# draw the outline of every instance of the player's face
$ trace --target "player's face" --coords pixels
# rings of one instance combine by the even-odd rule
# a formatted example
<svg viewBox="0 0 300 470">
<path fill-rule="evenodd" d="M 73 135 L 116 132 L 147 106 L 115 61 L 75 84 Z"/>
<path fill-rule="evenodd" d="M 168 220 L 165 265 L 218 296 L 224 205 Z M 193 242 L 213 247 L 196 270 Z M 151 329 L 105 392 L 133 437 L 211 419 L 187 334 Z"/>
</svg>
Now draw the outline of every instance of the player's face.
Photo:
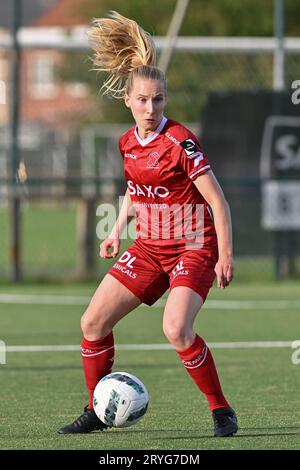
<svg viewBox="0 0 300 470">
<path fill-rule="evenodd" d="M 166 105 L 166 99 L 164 85 L 160 80 L 147 79 L 139 77 L 135 77 L 133 83 L 132 89 L 129 94 L 125 95 L 125 105 L 130 108 L 136 123 L 140 137 L 144 138 L 153 133 L 160 123 L 163 117 L 164 110 Z"/>
</svg>

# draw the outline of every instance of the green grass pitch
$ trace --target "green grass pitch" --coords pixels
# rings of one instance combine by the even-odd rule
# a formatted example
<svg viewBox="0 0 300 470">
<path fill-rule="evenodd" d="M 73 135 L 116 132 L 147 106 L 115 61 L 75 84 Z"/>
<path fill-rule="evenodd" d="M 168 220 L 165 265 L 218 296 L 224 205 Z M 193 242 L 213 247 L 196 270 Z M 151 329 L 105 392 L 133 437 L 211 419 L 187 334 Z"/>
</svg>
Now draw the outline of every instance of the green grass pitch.
<svg viewBox="0 0 300 470">
<path fill-rule="evenodd" d="M 212 420 L 206 401 L 186 373 L 174 351 L 127 351 L 117 350 L 114 370 L 127 371 L 136 375 L 146 384 L 150 397 L 149 410 L 138 424 L 126 429 L 116 429 L 84 435 L 57 435 L 57 428 L 77 417 L 86 403 L 86 394 L 79 352 L 7 352 L 6 364 L 0 364 L 1 385 L 0 390 L 0 449 L 95 449 L 99 450 L 126 449 L 160 450 L 217 449 L 300 449 L 300 413 L 299 409 L 300 365 L 293 365 L 291 361 L 293 349 L 283 348 L 229 349 L 213 349 L 224 391 L 239 417 L 240 431 L 234 438 L 217 439 L 212 437 Z M 294 307 L 283 309 L 242 308 L 238 309 L 203 309 L 196 320 L 196 331 L 209 342 L 266 341 L 292 341 L 300 338 L 299 308 Z M 79 344 L 81 337 L 79 321 L 84 305 L 31 305 L 23 303 L 0 303 L 0 338 L 8 345 L 52 345 Z M 116 344 L 146 344 L 166 342 L 162 332 L 162 308 L 142 306 L 120 322 L 115 329 Z M 247 300 L 256 301 L 269 300 L 275 302 L 284 299 L 300 303 L 299 286 L 295 283 L 284 283 L 260 285 L 233 284 L 223 292 L 214 287 L 208 299 L 213 300 Z M 1 286 L 0 293 L 20 294 L 91 295 L 96 285 L 51 285 Z"/>
</svg>

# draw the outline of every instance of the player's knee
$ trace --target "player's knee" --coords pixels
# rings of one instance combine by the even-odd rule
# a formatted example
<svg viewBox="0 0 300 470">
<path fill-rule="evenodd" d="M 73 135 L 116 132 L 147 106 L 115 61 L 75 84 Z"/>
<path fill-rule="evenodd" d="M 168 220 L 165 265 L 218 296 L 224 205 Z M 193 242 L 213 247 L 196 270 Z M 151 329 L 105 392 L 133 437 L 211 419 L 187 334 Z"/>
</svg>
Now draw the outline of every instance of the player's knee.
<svg viewBox="0 0 300 470">
<path fill-rule="evenodd" d="M 90 314 L 89 310 L 87 310 L 81 318 L 81 329 L 84 337 L 88 338 L 92 336 L 96 336 L 96 339 L 101 337 L 105 335 L 107 328 L 106 322 L 104 321 L 104 317 L 101 316 L 101 314 L 96 316 Z"/>
<path fill-rule="evenodd" d="M 82 332 L 84 337 L 88 336 L 94 329 L 95 325 L 95 322 L 88 318 L 86 314 L 84 314 L 81 318 L 80 324 Z"/>
<path fill-rule="evenodd" d="M 165 335 L 168 340 L 174 347 L 183 348 L 185 347 L 185 344 L 189 342 L 190 333 L 187 329 L 185 325 L 178 324 L 172 323 L 167 323 L 163 325 L 163 330 Z"/>
</svg>

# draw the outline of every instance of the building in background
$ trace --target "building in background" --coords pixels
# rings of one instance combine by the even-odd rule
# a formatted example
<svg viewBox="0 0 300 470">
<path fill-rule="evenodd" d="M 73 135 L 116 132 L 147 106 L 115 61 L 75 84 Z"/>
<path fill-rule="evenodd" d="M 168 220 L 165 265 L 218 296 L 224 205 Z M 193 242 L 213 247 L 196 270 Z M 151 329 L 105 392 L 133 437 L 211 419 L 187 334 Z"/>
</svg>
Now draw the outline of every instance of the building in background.
<svg viewBox="0 0 300 470">
<path fill-rule="evenodd" d="M 22 115 L 24 120 L 44 122 L 48 126 L 58 128 L 75 126 L 94 105 L 94 100 L 90 97 L 88 86 L 78 81 L 66 82 L 61 79 L 58 72 L 64 61 L 65 52 L 49 49 L 24 50 L 23 69 L 23 84 Z M 70 34 L 85 22 L 79 15 L 79 8 L 83 0 L 58 0 L 48 8 L 33 22 L 32 27 L 42 36 L 61 34 L 61 28 L 65 29 Z M 81 61 L 77 67 L 89 67 L 88 62 Z"/>
<path fill-rule="evenodd" d="M 78 81 L 66 82 L 60 78 L 59 70 L 64 62 L 65 52 L 52 49 L 36 49 L 24 48 L 22 52 L 21 83 L 21 101 L 20 111 L 21 121 L 27 123 L 38 123 L 54 129 L 71 128 L 79 122 L 95 105 L 94 100 L 90 97 L 87 85 Z M 84 23 L 79 14 L 79 6 L 82 0 L 22 0 L 22 34 L 28 38 L 32 37 L 41 39 L 50 38 L 56 35 L 70 34 L 78 30 L 78 26 Z M 1 2 L 0 7 L 0 38 L 8 35 L 12 20 L 12 2 Z M 10 72 L 9 50 L 0 49 L 0 80 L 10 83 Z M 10 90 L 8 84 L 6 105 L 1 106 L 0 117 L 0 125 L 7 125 L 9 121 L 10 99 Z M 88 63 L 83 61 L 79 66 L 89 67 Z"/>
<path fill-rule="evenodd" d="M 8 122 L 9 118 L 9 101 L 8 94 L 9 72 L 9 65 L 8 54 L 6 50 L 0 49 L 0 84 L 1 88 L 0 105 L 0 126 L 4 125 Z M 5 29 L 0 27 L 0 41 L 6 38 L 7 33 L 6 33 Z"/>
<path fill-rule="evenodd" d="M 24 47 L 21 52 L 20 95 L 20 121 L 19 134 L 20 160 L 22 167 L 22 178 L 26 194 L 65 194 L 66 187 L 65 183 L 50 186 L 44 182 L 53 179 L 64 181 L 69 177 L 80 177 L 81 170 L 80 124 L 99 104 L 89 93 L 88 86 L 75 79 L 70 81 L 61 77 L 61 67 L 65 63 L 66 51 L 53 48 L 38 48 Z M 20 21 L 21 27 L 19 33 L 22 41 L 33 43 L 55 40 L 71 35 L 80 36 L 85 40 L 85 30 L 86 26 L 78 13 L 81 0 L 21 0 L 22 12 Z M 8 193 L 8 186 L 5 180 L 11 177 L 10 147 L 9 143 L 11 110 L 11 51 L 7 48 L 0 48 L 0 79 L 5 84 L 6 98 L 5 103 L 0 106 L 0 173 L 3 180 L 0 186 L 0 196 L 6 197 Z M 0 38 L 9 38 L 13 15 L 12 2 L 0 2 Z M 83 53 L 78 61 L 79 72 L 81 67 L 89 68 L 87 54 Z M 26 182 L 34 180 L 43 181 L 42 187 L 36 186 L 27 187 Z"/>
</svg>

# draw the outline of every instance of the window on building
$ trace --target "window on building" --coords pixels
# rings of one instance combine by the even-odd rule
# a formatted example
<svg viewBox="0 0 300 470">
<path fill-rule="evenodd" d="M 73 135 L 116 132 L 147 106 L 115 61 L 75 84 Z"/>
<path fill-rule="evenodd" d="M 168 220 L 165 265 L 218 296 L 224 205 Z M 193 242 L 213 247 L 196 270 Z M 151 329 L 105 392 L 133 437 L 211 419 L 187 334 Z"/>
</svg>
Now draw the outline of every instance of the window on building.
<svg viewBox="0 0 300 470">
<path fill-rule="evenodd" d="M 68 83 L 65 85 L 65 89 L 69 96 L 73 97 L 74 98 L 86 98 L 89 94 L 89 88 L 85 83 L 79 82 L 70 82 L 72 83 Z"/>
<path fill-rule="evenodd" d="M 30 77 L 29 84 L 30 92 L 31 96 L 37 99 L 47 99 L 52 98 L 56 95 L 57 91 L 57 82 L 55 74 L 55 63 L 52 57 L 41 57 L 34 57 L 31 64 Z"/>
</svg>

